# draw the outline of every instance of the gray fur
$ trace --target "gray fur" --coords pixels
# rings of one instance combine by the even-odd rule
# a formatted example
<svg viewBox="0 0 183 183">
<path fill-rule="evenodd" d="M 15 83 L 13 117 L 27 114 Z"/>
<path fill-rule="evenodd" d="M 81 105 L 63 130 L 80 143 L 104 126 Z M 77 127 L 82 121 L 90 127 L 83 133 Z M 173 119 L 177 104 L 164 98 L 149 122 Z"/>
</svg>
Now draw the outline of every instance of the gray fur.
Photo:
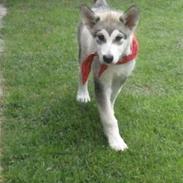
<svg viewBox="0 0 183 183">
<path fill-rule="evenodd" d="M 104 86 L 102 84 L 97 78 L 94 79 L 95 93 L 97 103 L 101 108 L 105 108 L 106 104 L 106 99 Z"/>
<path fill-rule="evenodd" d="M 95 37 L 95 35 L 96 33 L 101 30 L 104 29 L 109 33 L 110 36 L 114 30 L 118 30 L 123 33 L 126 38 L 128 36 L 128 32 L 125 32 L 124 29 L 123 25 L 119 22 L 110 22 L 102 21 L 97 24 L 99 25 L 96 25 L 95 30 L 92 32 Z"/>
<path fill-rule="evenodd" d="M 138 22 L 139 16 L 139 9 L 134 5 L 132 5 L 124 14 L 124 15 L 120 17 L 120 21 L 122 21 L 125 25 L 126 26 L 130 29 L 134 29 L 136 26 Z"/>
<path fill-rule="evenodd" d="M 94 33 L 99 30 L 103 29 L 107 30 L 110 35 L 115 29 L 116 29 L 122 32 L 126 35 L 128 35 L 130 34 L 132 30 L 134 30 L 138 22 L 139 16 L 139 12 L 137 7 L 135 6 L 131 6 L 127 11 L 123 12 L 118 11 L 119 15 L 115 15 L 115 16 L 111 13 L 115 10 L 110 9 L 108 5 L 107 4 L 103 4 L 101 1 L 97 1 L 94 5 L 92 9 L 91 8 L 89 12 L 89 8 L 83 8 L 83 14 L 85 14 L 85 17 L 92 17 L 94 18 L 89 18 L 90 22 L 89 20 L 90 26 L 89 24 L 89 29 L 93 35 L 94 37 Z M 105 19 L 101 20 L 100 21 L 100 16 L 97 16 L 98 13 L 102 13 L 103 12 L 108 12 L 108 14 Z"/>
<path fill-rule="evenodd" d="M 107 98 L 105 88 L 101 82 L 96 78 L 94 78 L 95 94 L 97 102 L 100 107 L 104 109 L 106 105 Z M 125 82 L 127 78 L 127 77 L 123 76 L 125 77 L 115 77 L 112 82 L 112 88 L 111 86 L 112 90 L 111 96 L 110 98 L 112 106 L 114 106 L 115 100 L 117 96 L 121 89 L 121 88 Z"/>
<path fill-rule="evenodd" d="M 113 78 L 112 82 L 112 86 L 111 89 L 112 87 L 111 102 L 113 106 L 115 102 L 115 100 L 116 98 L 121 89 L 121 88 L 127 79 L 127 77 L 126 76 L 122 76 L 118 77 L 117 76 Z"/>
<path fill-rule="evenodd" d="M 81 65 L 84 60 L 84 58 L 92 53 L 96 53 L 97 55 L 93 62 L 92 69 L 94 76 L 95 94 L 98 107 L 102 124 L 104 128 L 104 133 L 106 134 L 109 144 L 111 148 L 117 151 L 122 151 L 128 148 L 127 146 L 121 137 L 119 131 L 117 120 L 115 117 L 113 108 L 116 99 L 123 85 L 127 78 L 131 73 L 135 65 L 134 60 L 128 63 L 120 65 L 116 64 L 121 58 L 124 55 L 129 55 L 131 52 L 130 46 L 132 41 L 133 36 L 133 32 L 135 28 L 138 21 L 138 12 L 135 6 L 128 9 L 128 11 L 124 13 L 120 11 L 111 10 L 105 0 L 95 0 L 92 9 L 86 6 L 82 6 L 81 9 L 82 21 L 78 28 L 79 59 Z M 81 102 L 89 102 L 90 98 L 88 90 L 88 80 L 83 84 L 81 79 L 83 75 L 80 75 L 80 80 L 77 95 L 77 100 Z M 101 64 L 104 64 L 104 56 L 109 53 L 116 59 L 113 59 L 113 63 L 109 64 L 107 68 L 104 72 L 99 78 L 98 73 L 99 69 L 100 71 Z M 105 35 L 105 44 L 98 44 L 97 40 L 100 40 L 100 34 Z M 114 40 L 120 36 L 124 39 L 118 44 Z M 98 32 L 98 35 L 95 34 Z"/>
<path fill-rule="evenodd" d="M 96 3 L 93 5 L 93 8 L 105 9 L 109 9 L 109 6 L 107 2 L 105 1 L 107 0 L 97 0 L 93 1 Z"/>
</svg>

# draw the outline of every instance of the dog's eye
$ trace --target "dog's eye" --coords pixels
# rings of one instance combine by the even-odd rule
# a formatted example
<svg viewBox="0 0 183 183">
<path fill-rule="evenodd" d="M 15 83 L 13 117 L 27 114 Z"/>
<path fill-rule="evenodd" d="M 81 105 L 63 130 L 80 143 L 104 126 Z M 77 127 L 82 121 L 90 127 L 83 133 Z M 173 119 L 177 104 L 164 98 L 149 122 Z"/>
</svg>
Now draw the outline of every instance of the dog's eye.
<svg viewBox="0 0 183 183">
<path fill-rule="evenodd" d="M 122 36 L 117 36 L 115 39 L 116 42 L 120 42 L 123 38 Z"/>
<path fill-rule="evenodd" d="M 98 41 L 103 42 L 105 42 L 105 38 L 104 35 L 100 34 L 102 35 L 97 35 L 97 37 Z"/>
</svg>

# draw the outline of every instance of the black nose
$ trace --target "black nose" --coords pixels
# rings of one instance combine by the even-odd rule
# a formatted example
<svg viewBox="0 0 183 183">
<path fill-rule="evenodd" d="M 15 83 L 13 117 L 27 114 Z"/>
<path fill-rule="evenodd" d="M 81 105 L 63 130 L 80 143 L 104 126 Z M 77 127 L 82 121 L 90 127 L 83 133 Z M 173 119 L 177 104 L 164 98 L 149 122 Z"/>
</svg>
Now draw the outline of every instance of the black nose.
<svg viewBox="0 0 183 183">
<path fill-rule="evenodd" d="M 113 59 L 113 56 L 111 55 L 104 55 L 103 58 L 104 62 L 108 64 L 112 63 Z"/>
</svg>

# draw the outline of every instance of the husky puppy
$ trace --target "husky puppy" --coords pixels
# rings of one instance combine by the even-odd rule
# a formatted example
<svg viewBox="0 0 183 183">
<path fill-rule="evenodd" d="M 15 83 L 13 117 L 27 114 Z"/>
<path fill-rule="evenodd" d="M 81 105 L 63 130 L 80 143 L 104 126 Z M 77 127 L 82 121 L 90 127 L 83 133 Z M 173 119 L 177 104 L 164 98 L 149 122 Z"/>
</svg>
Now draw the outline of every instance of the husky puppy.
<svg viewBox="0 0 183 183">
<path fill-rule="evenodd" d="M 80 80 L 77 95 L 77 101 L 86 103 L 90 101 L 90 98 L 88 90 L 88 76 L 91 70 L 93 71 L 95 88 L 96 99 L 99 112 L 105 134 L 111 148 L 117 151 L 122 151 L 128 148 L 126 144 L 120 135 L 117 120 L 114 114 L 114 103 L 124 83 L 134 68 L 136 55 L 138 50 L 138 44 L 134 34 L 134 31 L 137 25 L 139 18 L 139 12 L 136 6 L 132 6 L 125 12 L 112 10 L 105 0 L 95 0 L 92 8 L 82 5 L 80 10 L 81 12 L 82 21 L 79 27 L 78 35 L 79 47 L 80 75 Z"/>
</svg>

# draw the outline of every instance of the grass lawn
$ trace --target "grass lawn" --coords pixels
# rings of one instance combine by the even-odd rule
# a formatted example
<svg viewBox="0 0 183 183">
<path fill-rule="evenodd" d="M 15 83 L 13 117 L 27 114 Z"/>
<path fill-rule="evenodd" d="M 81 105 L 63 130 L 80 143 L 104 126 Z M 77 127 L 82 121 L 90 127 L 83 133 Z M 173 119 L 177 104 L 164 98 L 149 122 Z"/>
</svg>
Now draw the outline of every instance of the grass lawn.
<svg viewBox="0 0 183 183">
<path fill-rule="evenodd" d="M 0 59 L 0 67 L 5 79 L 4 87 L 5 91 L 4 101 L 0 103 L 3 108 L 4 120 L 2 126 L 3 131 L 1 145 L 3 152 L 1 163 L 4 169 L 3 174 L 4 182 L 11 183 L 113 183 L 183 183 L 183 177 L 183 61 L 183 15 L 182 11 L 183 1 L 179 0 L 159 0 L 155 1 L 147 0 L 130 1 L 122 0 L 111 0 L 110 4 L 124 10 L 135 1 L 141 11 L 141 20 L 137 32 L 140 44 L 140 51 L 135 72 L 129 79 L 117 101 L 116 108 L 116 114 L 119 121 L 120 130 L 130 149 L 122 153 L 116 153 L 109 148 L 103 134 L 94 98 L 93 89 L 91 89 L 92 95 L 92 103 L 85 105 L 78 104 L 75 100 L 78 75 L 76 28 L 79 18 L 79 4 L 84 3 L 89 3 L 89 0 L 28 0 L 7 0 L 6 5 L 8 9 L 8 14 L 5 19 L 5 26 L 1 32 L 5 41 L 6 48 L 4 54 Z"/>
</svg>

